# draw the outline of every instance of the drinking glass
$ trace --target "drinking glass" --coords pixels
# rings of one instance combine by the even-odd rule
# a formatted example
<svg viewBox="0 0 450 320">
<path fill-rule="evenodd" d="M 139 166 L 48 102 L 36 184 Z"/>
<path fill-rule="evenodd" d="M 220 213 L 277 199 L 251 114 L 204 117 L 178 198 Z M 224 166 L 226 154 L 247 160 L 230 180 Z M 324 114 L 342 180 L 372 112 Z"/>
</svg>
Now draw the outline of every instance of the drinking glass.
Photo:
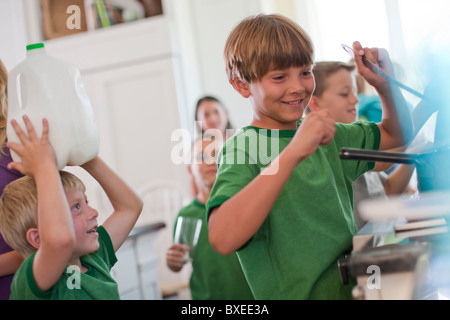
<svg viewBox="0 0 450 320">
<path fill-rule="evenodd" d="M 190 249 L 184 252 L 184 258 L 185 262 L 192 261 L 193 252 L 197 244 L 202 224 L 202 220 L 197 218 L 180 216 L 177 220 L 174 238 L 174 243 L 178 243 L 187 245 Z"/>
</svg>

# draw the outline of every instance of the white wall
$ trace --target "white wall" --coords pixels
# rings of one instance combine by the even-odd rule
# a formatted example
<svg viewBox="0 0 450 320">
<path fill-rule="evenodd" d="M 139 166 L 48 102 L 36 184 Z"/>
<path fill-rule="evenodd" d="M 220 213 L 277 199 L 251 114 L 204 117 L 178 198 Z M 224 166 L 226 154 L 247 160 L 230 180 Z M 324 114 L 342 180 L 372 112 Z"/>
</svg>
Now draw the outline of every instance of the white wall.
<svg viewBox="0 0 450 320">
<path fill-rule="evenodd" d="M 192 124 L 194 110 L 197 99 L 204 94 L 214 95 L 221 99 L 229 110 L 230 117 L 234 127 L 238 128 L 249 124 L 252 117 L 252 109 L 250 103 L 236 92 L 229 83 L 225 73 L 223 57 L 223 47 L 230 31 L 240 20 L 250 15 L 266 12 L 280 12 L 292 18 L 295 18 L 294 4 L 304 1 L 280 0 L 169 0 L 163 1 L 165 13 L 171 17 L 174 22 L 176 41 L 180 49 L 180 58 L 183 75 L 182 79 L 186 98 L 184 104 L 187 108 L 185 116 L 188 119 L 182 119 L 183 126 L 187 126 L 190 131 L 194 128 Z M 29 43 L 43 41 L 39 0 L 0 0 L 0 56 L 9 70 L 25 58 L 25 46 Z"/>
<path fill-rule="evenodd" d="M 193 121 L 196 101 L 201 95 L 208 94 L 216 96 L 223 101 L 228 110 L 234 127 L 238 128 L 250 124 L 252 113 L 251 105 L 236 92 L 229 83 L 225 71 L 225 66 L 223 58 L 223 49 L 229 33 L 238 22 L 247 16 L 262 12 L 261 0 L 230 0 L 226 1 L 220 0 L 180 0 L 175 3 L 182 5 L 183 9 L 182 17 L 189 24 L 180 24 L 181 20 L 178 20 L 178 32 L 182 41 L 182 56 L 184 56 L 184 68 L 186 86 L 188 113 Z M 197 83 L 195 90 L 190 91 L 188 86 L 193 83 Z M 192 66 L 196 67 L 195 71 Z M 189 33 L 185 31 L 189 29 Z"/>
<path fill-rule="evenodd" d="M 22 2 L 15 0 L 2 0 L 0 3 L 0 58 L 8 70 L 10 70 L 17 64 L 25 58 L 25 47 L 27 43 L 25 28 Z"/>
</svg>

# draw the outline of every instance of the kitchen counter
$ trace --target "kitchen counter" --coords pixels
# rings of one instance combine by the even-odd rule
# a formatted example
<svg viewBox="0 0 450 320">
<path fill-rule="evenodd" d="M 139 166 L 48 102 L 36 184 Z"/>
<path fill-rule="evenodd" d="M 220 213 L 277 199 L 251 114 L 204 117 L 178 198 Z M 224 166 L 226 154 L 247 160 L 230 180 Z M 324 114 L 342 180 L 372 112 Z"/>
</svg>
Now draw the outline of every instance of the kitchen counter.
<svg viewBox="0 0 450 320">
<path fill-rule="evenodd" d="M 133 228 L 128 237 L 129 238 L 135 238 L 148 233 L 152 232 L 156 232 L 166 227 L 166 224 L 163 222 L 156 222 L 158 223 L 147 224 L 149 225 L 144 225 Z"/>
</svg>

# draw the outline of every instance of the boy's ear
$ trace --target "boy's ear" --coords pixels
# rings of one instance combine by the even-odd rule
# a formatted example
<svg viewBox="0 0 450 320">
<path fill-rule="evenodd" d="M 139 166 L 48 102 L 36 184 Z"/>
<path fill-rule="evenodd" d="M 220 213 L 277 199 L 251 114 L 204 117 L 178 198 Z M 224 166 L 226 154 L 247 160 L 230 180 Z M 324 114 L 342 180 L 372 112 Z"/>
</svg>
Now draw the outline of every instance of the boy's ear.
<svg viewBox="0 0 450 320">
<path fill-rule="evenodd" d="M 37 228 L 31 228 L 27 230 L 26 234 L 26 238 L 29 244 L 35 248 L 36 250 L 39 249 L 40 245 L 40 240 L 38 230 Z"/>
<path fill-rule="evenodd" d="M 317 97 L 316 96 L 312 96 L 308 106 L 309 106 L 310 111 L 315 112 L 317 112 L 321 110 L 321 107 L 319 106 L 319 102 Z"/>
<path fill-rule="evenodd" d="M 230 79 L 229 81 L 233 86 L 244 98 L 247 98 L 251 95 L 248 84 L 238 79 Z"/>
</svg>

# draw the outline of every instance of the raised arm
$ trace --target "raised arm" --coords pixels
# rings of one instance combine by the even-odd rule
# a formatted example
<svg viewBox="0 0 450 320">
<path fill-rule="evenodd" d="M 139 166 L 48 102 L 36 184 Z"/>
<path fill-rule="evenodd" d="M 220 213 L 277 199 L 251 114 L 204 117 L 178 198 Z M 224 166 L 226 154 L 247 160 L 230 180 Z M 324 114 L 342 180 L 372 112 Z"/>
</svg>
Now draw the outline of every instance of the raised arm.
<svg viewBox="0 0 450 320">
<path fill-rule="evenodd" d="M 354 42 L 353 47 L 355 54 L 355 61 L 358 71 L 366 80 L 370 85 L 374 86 L 380 98 L 382 105 L 382 120 L 379 124 L 381 138 L 380 143 L 380 150 L 392 149 L 409 143 L 413 135 L 413 126 L 409 108 L 399 88 L 392 84 L 363 63 L 363 56 L 369 60 L 389 74 L 393 74 L 391 61 L 386 50 L 374 48 L 363 48 L 359 42 Z"/>
<path fill-rule="evenodd" d="M 228 254 L 235 251 L 244 245 L 257 231 L 263 223 L 296 165 L 313 153 L 319 145 L 326 145 L 333 139 L 335 131 L 335 121 L 330 118 L 328 110 L 323 110 L 318 112 L 312 112 L 306 116 L 289 145 L 263 171 L 238 193 L 218 207 L 212 210 L 208 223 L 210 244 L 221 254 Z"/>
<path fill-rule="evenodd" d="M 33 264 L 33 274 L 38 287 L 44 291 L 50 289 L 60 277 L 68 262 L 75 246 L 75 234 L 70 211 L 62 185 L 53 149 L 48 139 L 49 128 L 47 120 L 43 119 L 43 131 L 40 139 L 38 138 L 29 119 L 24 116 L 27 133 L 22 130 L 15 120 L 10 121 L 22 144 L 8 142 L 8 147 L 17 153 L 21 158 L 23 162 L 10 162 L 7 168 L 19 170 L 22 174 L 32 176 L 36 183 L 38 203 L 38 228 L 30 228 L 26 234 L 28 242 L 37 249 Z"/>
<path fill-rule="evenodd" d="M 97 157 L 82 165 L 82 166 L 92 177 L 98 181 L 108 197 L 112 205 L 114 210 L 104 223 L 103 226 L 107 231 L 111 239 L 115 251 L 117 251 L 126 239 L 133 228 L 142 210 L 143 202 L 131 188 L 100 158 Z"/>
</svg>

